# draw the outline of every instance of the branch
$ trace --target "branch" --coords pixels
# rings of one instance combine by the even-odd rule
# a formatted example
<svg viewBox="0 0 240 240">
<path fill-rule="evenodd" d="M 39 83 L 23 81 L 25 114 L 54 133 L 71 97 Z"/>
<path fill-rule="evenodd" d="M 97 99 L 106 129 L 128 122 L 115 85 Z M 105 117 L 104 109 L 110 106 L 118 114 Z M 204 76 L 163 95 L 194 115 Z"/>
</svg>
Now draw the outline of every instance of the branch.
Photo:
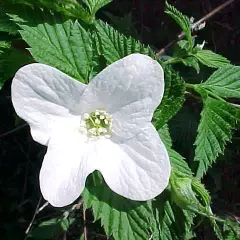
<svg viewBox="0 0 240 240">
<path fill-rule="evenodd" d="M 32 219 L 28 227 L 25 232 L 25 234 L 28 234 L 35 219 L 37 214 L 39 211 L 40 203 L 42 199 L 42 195 L 39 199 L 37 206 Z M 27 235 L 25 239 L 28 237 Z"/>
<path fill-rule="evenodd" d="M 0 135 L 0 139 L 1 138 L 15 132 L 29 125 L 26 123 L 14 129 Z"/>
<path fill-rule="evenodd" d="M 236 0 L 229 0 L 214 9 L 213 10 L 198 21 L 193 24 L 191 28 L 194 29 L 202 23 L 204 22 L 226 7 L 235 1 Z M 183 32 L 181 32 L 177 37 L 177 38 L 166 45 L 166 46 L 156 53 L 156 57 L 157 55 L 158 57 L 164 54 L 168 48 L 169 48 L 173 45 L 180 40 L 181 40 L 185 37 L 185 33 Z"/>
<path fill-rule="evenodd" d="M 86 213 L 84 207 L 82 208 L 83 210 L 83 214 L 84 228 L 84 240 L 87 240 L 87 233 L 86 220 Z"/>
</svg>

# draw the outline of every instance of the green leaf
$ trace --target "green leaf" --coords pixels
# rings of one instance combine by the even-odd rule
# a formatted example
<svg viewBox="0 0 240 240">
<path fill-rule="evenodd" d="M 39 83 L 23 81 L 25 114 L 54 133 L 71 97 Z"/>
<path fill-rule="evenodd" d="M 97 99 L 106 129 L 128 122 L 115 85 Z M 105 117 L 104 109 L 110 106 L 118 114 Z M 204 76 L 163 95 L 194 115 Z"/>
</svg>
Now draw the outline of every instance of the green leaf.
<svg viewBox="0 0 240 240">
<path fill-rule="evenodd" d="M 81 4 L 76 0 L 37 0 L 39 1 L 33 0 L 16 0 L 18 3 L 23 4 L 29 5 L 31 6 L 44 7 L 53 11 L 61 13 L 64 15 L 79 19 L 89 24 L 93 21 L 92 17 L 87 9 Z"/>
<path fill-rule="evenodd" d="M 207 81 L 197 86 L 200 88 L 204 88 L 204 89 L 212 92 L 224 98 L 240 98 L 240 67 L 238 66 L 228 65 L 219 69 L 212 74 Z"/>
<path fill-rule="evenodd" d="M 203 109 L 201 113 L 201 118 L 200 123 L 198 129 L 198 134 L 195 143 L 196 147 L 195 152 L 195 156 L 194 161 L 197 161 L 199 163 L 197 171 L 197 177 L 200 178 L 206 173 L 208 169 L 216 160 L 219 154 L 223 153 L 226 143 L 231 140 L 232 134 L 232 130 L 235 126 L 236 110 L 233 106 L 225 102 L 214 99 L 208 96 L 204 101 L 204 105 Z"/>
<path fill-rule="evenodd" d="M 68 229 L 72 224 L 74 221 L 74 219 L 73 218 L 67 219 L 60 219 L 55 218 L 42 222 L 35 228 L 30 232 L 30 236 L 36 239 L 52 239 L 55 237 L 59 234 L 68 230 Z"/>
<path fill-rule="evenodd" d="M 165 78 L 165 88 L 164 95 L 162 101 L 160 105 L 156 110 L 154 114 L 153 121 L 155 125 L 156 129 L 159 129 L 178 112 L 181 108 L 183 104 L 184 100 L 185 87 L 184 84 L 183 80 L 179 74 L 179 73 L 174 70 L 171 67 L 167 66 L 164 68 Z"/>
<path fill-rule="evenodd" d="M 192 46 L 192 42 L 191 29 L 190 19 L 186 16 L 184 15 L 180 12 L 173 6 L 171 5 L 166 1 L 166 8 L 165 12 L 176 21 L 176 22 L 182 29 L 185 33 L 188 40 L 191 46 Z"/>
<path fill-rule="evenodd" d="M 182 209 L 186 209 L 195 213 L 208 217 L 211 223 L 212 224 L 216 234 L 219 239 L 223 240 L 222 234 L 221 231 L 214 218 L 210 207 L 210 197 L 208 192 L 202 184 L 195 179 L 191 177 L 180 177 L 172 173 L 170 181 L 171 189 L 171 194 L 172 198 L 177 205 Z"/>
<path fill-rule="evenodd" d="M 36 61 L 42 63 L 55 67 L 69 75 L 79 80 L 84 83 L 87 83 L 92 70 L 91 68 L 92 62 L 92 44 L 90 36 L 78 22 L 73 23 L 71 20 L 66 20 L 57 15 L 55 15 L 39 10 L 39 12 L 34 11 L 36 15 L 35 22 L 29 20 L 25 23 L 20 23 L 21 30 L 20 33 L 22 37 L 28 44 L 32 48 L 28 49 Z"/>
<path fill-rule="evenodd" d="M 13 77 L 13 76 L 18 69 L 23 66 L 33 61 L 32 60 L 32 59 L 26 55 L 24 53 L 12 48 L 4 46 L 6 47 L 2 49 L 0 45 L 0 89 L 1 89 L 6 81 L 7 80 Z M 9 44 L 5 43 L 6 44 L 8 45 Z"/>
<path fill-rule="evenodd" d="M 189 67 L 193 67 L 197 72 L 198 74 L 200 71 L 200 67 L 198 62 L 196 58 L 189 56 L 191 57 L 187 57 L 182 59 L 181 60 L 184 65 Z"/>
<path fill-rule="evenodd" d="M 191 176 L 192 174 L 191 170 L 188 165 L 187 163 L 182 156 L 171 148 L 172 147 L 172 143 L 170 134 L 167 125 L 165 125 L 160 129 L 158 131 L 160 137 L 167 149 L 171 163 L 172 171 L 176 173 L 177 175 L 182 176 Z"/>
<path fill-rule="evenodd" d="M 209 194 L 209 193 L 205 187 L 201 182 L 196 179 L 192 179 L 192 184 L 191 182 L 192 188 L 197 195 L 198 199 L 200 199 L 201 204 L 204 206 L 210 206 L 211 202 L 211 198 Z"/>
<path fill-rule="evenodd" d="M 119 240 L 125 239 L 132 240 L 144 240 L 149 239 L 150 235 L 150 219 L 152 216 L 152 214 L 150 202 L 142 202 L 132 201 L 122 197 L 116 194 L 110 190 L 99 176 L 95 173 L 89 177 L 85 190 L 83 194 L 84 203 L 86 208 L 92 208 L 93 210 L 94 219 L 96 220 L 100 219 L 105 231 L 108 238 L 113 235 L 114 239 Z"/>
<path fill-rule="evenodd" d="M 111 0 L 83 0 L 88 7 L 90 11 L 91 15 L 95 17 L 95 15 L 98 10 L 111 2 L 113 1 Z"/>
<path fill-rule="evenodd" d="M 189 55 L 192 51 L 191 46 L 189 42 L 190 41 L 185 40 L 182 40 L 178 41 L 174 49 L 173 56 L 174 57 L 183 58 Z"/>
<path fill-rule="evenodd" d="M 121 33 L 127 36 L 131 36 L 135 38 L 139 38 L 138 35 L 137 31 L 134 25 L 132 17 L 132 12 L 130 12 L 126 14 L 125 15 L 120 17 L 110 13 L 111 12 L 104 12 L 106 16 L 110 19 L 110 21 L 114 28 L 120 32 Z"/>
<path fill-rule="evenodd" d="M 172 172 L 170 181 L 171 189 L 171 196 L 175 203 L 181 208 L 191 210 L 195 209 L 196 211 L 200 210 L 200 205 L 195 193 L 192 188 L 192 178 L 186 177 L 180 177 L 173 173 Z"/>
<path fill-rule="evenodd" d="M 18 33 L 18 29 L 19 29 L 17 25 L 11 21 L 9 16 L 2 10 L 4 9 L 0 9 L 0 32 L 6 32 L 10 34 L 16 34 Z"/>
<path fill-rule="evenodd" d="M 3 54 L 6 49 L 10 49 L 11 47 L 11 43 L 7 41 L 1 41 L 0 39 L 0 55 L 2 52 Z"/>
<path fill-rule="evenodd" d="M 192 224 L 193 219 L 193 215 L 187 211 L 184 210 L 178 207 L 175 203 L 171 201 L 170 197 L 169 192 L 166 191 L 158 197 L 153 203 L 153 210 L 155 217 L 155 230 L 153 236 L 153 240 L 180 240 L 184 239 L 189 232 Z"/>
<path fill-rule="evenodd" d="M 151 57 L 155 57 L 155 55 L 153 51 L 148 47 L 146 47 L 139 42 L 135 40 L 136 39 L 130 37 L 128 38 L 122 34 L 121 34 L 109 25 L 99 20 L 95 22 L 96 32 L 98 39 L 100 43 L 102 55 L 105 57 L 108 63 L 112 63 L 124 57 L 133 53 L 140 53 L 151 56 Z"/>
<path fill-rule="evenodd" d="M 201 50 L 196 53 L 191 55 L 198 59 L 201 63 L 209 67 L 216 68 L 220 68 L 228 64 L 230 64 L 230 61 L 224 57 L 209 50 Z"/>
</svg>

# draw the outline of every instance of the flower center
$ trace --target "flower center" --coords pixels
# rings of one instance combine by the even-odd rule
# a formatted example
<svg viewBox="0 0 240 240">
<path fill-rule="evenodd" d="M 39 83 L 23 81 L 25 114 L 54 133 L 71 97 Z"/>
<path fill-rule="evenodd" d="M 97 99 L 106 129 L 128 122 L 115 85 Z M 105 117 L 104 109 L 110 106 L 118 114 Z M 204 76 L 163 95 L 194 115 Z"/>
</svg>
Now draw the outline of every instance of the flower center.
<svg viewBox="0 0 240 240">
<path fill-rule="evenodd" d="M 111 135 L 112 123 L 112 116 L 106 112 L 107 111 L 97 109 L 95 112 L 88 113 L 84 113 L 80 123 L 80 129 L 79 127 L 80 132 L 85 134 L 89 137 L 95 138 L 103 136 L 107 138 L 109 138 Z"/>
</svg>

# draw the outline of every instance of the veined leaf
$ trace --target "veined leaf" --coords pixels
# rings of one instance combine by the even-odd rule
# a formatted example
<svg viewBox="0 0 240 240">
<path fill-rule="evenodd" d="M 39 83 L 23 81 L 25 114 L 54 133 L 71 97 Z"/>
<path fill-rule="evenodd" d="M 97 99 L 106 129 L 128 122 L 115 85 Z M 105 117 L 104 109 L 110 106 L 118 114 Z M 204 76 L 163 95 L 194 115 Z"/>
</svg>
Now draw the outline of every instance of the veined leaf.
<svg viewBox="0 0 240 240">
<path fill-rule="evenodd" d="M 78 22 L 73 23 L 71 20 L 65 20 L 58 15 L 55 15 L 39 10 L 39 12 L 34 11 L 37 17 L 34 23 L 32 20 L 27 19 L 27 21 L 19 24 L 22 30 L 20 32 L 21 36 L 28 44 L 32 48 L 28 49 L 36 61 L 42 63 L 55 67 L 69 75 L 85 83 L 88 82 L 91 70 L 92 49 L 90 36 Z"/>
<path fill-rule="evenodd" d="M 181 60 L 184 65 L 189 67 L 193 67 L 196 71 L 198 74 L 200 71 L 200 67 L 198 62 L 196 58 L 190 56 L 182 59 Z"/>
<path fill-rule="evenodd" d="M 79 19 L 80 19 L 85 22 L 90 24 L 93 20 L 88 10 L 81 4 L 76 0 L 37 0 L 39 1 L 33 0 L 16 0 L 18 4 L 19 3 L 22 4 L 30 5 L 34 6 L 35 5 L 39 7 L 45 7 L 56 12 L 59 12 L 67 16 L 73 17 Z"/>
<path fill-rule="evenodd" d="M 201 113 L 201 118 L 200 123 L 198 129 L 198 134 L 195 143 L 196 147 L 195 152 L 195 156 L 194 160 L 200 163 L 197 170 L 197 177 L 200 178 L 206 173 L 208 169 L 216 160 L 219 154 L 223 153 L 226 143 L 231 140 L 232 135 L 231 132 L 235 125 L 235 121 L 236 109 L 228 103 L 214 99 L 208 96 L 204 101 L 204 105 L 203 109 Z"/>
<path fill-rule="evenodd" d="M 125 36 L 121 34 L 109 25 L 99 20 L 95 22 L 96 32 L 99 40 L 101 44 L 101 50 L 103 55 L 106 59 L 108 63 L 112 63 L 124 57 L 133 53 L 140 53 L 151 56 L 151 57 L 155 57 L 155 55 L 153 51 L 148 47 L 146 47 L 139 42 L 135 40 L 136 39 L 130 37 L 128 38 Z"/>
<path fill-rule="evenodd" d="M 0 46 L 0 89 L 2 88 L 6 80 L 10 79 L 20 67 L 29 63 L 33 60 L 32 59 L 21 52 L 12 48 L 2 48 L 2 50 Z"/>
<path fill-rule="evenodd" d="M 160 129 L 158 131 L 160 137 L 166 147 L 170 158 L 172 170 L 174 172 L 178 175 L 181 176 L 192 176 L 192 172 L 187 163 L 182 156 L 171 148 L 172 147 L 172 143 L 170 134 L 167 125 L 165 125 Z"/>
<path fill-rule="evenodd" d="M 207 81 L 197 86 L 199 87 L 213 92 L 213 93 L 225 98 L 240 98 L 240 68 L 239 66 L 227 65 L 214 72 L 209 78 Z"/>
<path fill-rule="evenodd" d="M 155 217 L 155 231 L 152 239 L 157 240 L 180 240 L 185 239 L 186 234 L 190 231 L 190 228 L 192 224 L 193 218 L 193 214 L 189 212 L 178 207 L 175 203 L 171 201 L 169 193 L 165 191 L 165 192 L 158 197 L 153 203 L 153 210 Z"/>
<path fill-rule="evenodd" d="M 98 10 L 111 2 L 113 1 L 111 0 L 83 0 L 86 4 L 87 5 L 92 16 L 96 16 L 95 15 Z"/>
<path fill-rule="evenodd" d="M 166 66 L 164 69 L 165 77 L 165 88 L 164 95 L 162 101 L 160 105 L 156 110 L 154 114 L 153 120 L 156 128 L 159 129 L 170 119 L 179 111 L 182 106 L 184 102 L 184 98 L 185 88 L 183 80 L 180 76 L 179 73 L 170 67 Z"/>
<path fill-rule="evenodd" d="M 180 12 L 173 6 L 171 5 L 166 1 L 166 8 L 165 12 L 176 21 L 176 22 L 182 29 L 185 33 L 188 40 L 191 45 L 192 43 L 191 28 L 190 19 L 186 16 L 184 15 Z"/>
<path fill-rule="evenodd" d="M 107 237 L 113 235 L 114 239 L 119 240 L 125 239 L 132 240 L 144 240 L 149 239 L 150 235 L 150 221 L 152 214 L 150 202 L 142 202 L 132 201 L 122 197 L 116 194 L 109 189 L 103 181 L 99 179 L 98 175 L 95 173 L 90 176 L 88 180 L 87 185 L 83 194 L 84 203 L 86 208 L 92 208 L 95 220 L 100 219 L 106 233 Z"/>
<path fill-rule="evenodd" d="M 209 50 L 199 50 L 201 51 L 197 51 L 197 53 L 191 55 L 198 59 L 201 63 L 209 67 L 216 68 L 220 68 L 228 64 L 230 64 L 230 61 L 224 57 Z"/>
</svg>

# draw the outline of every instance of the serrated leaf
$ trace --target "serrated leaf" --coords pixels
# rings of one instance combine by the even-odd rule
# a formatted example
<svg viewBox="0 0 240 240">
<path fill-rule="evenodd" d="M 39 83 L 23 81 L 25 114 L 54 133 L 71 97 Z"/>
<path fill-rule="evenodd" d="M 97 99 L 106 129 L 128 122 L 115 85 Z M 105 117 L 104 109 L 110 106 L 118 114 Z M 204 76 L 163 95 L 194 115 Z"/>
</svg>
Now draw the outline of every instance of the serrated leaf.
<svg viewBox="0 0 240 240">
<path fill-rule="evenodd" d="M 199 73 L 200 71 L 200 67 L 198 63 L 198 60 L 196 58 L 189 56 L 191 57 L 188 57 L 181 59 L 182 62 L 185 66 L 192 67 L 197 71 L 195 72 Z"/>
<path fill-rule="evenodd" d="M 172 142 L 170 134 L 167 125 L 165 125 L 160 129 L 158 131 L 160 137 L 167 149 L 171 163 L 172 171 L 176 173 L 177 175 L 182 176 L 191 176 L 192 174 L 191 170 L 188 165 L 187 163 L 182 156 L 171 148 L 172 146 Z"/>
<path fill-rule="evenodd" d="M 210 206 L 211 202 L 211 198 L 209 194 L 209 193 L 205 187 L 201 182 L 196 179 L 192 179 L 192 188 L 197 195 L 200 199 L 201 204 L 204 206 Z"/>
<path fill-rule="evenodd" d="M 153 203 L 153 209 L 155 216 L 155 231 L 153 235 L 153 240 L 180 240 L 185 239 L 186 234 L 190 231 L 190 226 L 192 225 L 193 215 L 190 213 L 180 208 L 174 203 L 170 200 L 170 196 L 168 192 L 165 191 L 165 192 L 158 197 L 157 198 Z"/>
<path fill-rule="evenodd" d="M 124 57 L 133 53 L 140 53 L 151 56 L 151 57 L 155 57 L 155 55 L 153 51 L 148 47 L 146 47 L 139 42 L 134 39 L 135 38 L 128 37 L 128 38 L 122 34 L 121 34 L 109 25 L 99 20 L 95 22 L 96 32 L 97 35 L 101 46 L 101 50 L 102 54 L 106 59 L 108 63 L 112 63 Z"/>
<path fill-rule="evenodd" d="M 204 105 L 203 109 L 201 113 L 201 118 L 200 123 L 198 129 L 198 134 L 195 143 L 196 148 L 194 161 L 197 161 L 199 164 L 197 171 L 197 177 L 200 178 L 206 173 L 208 169 L 216 160 L 219 154 L 223 153 L 226 143 L 231 140 L 232 134 L 232 129 L 234 128 L 235 122 L 236 109 L 228 103 L 214 99 L 208 96 L 204 101 Z"/>
<path fill-rule="evenodd" d="M 102 178 L 100 179 L 98 174 L 94 173 L 93 175 L 89 177 L 85 190 L 83 194 L 84 203 L 86 208 L 92 208 L 95 220 L 100 219 L 106 233 L 107 237 L 113 235 L 114 239 L 119 240 L 125 239 L 132 240 L 145 240 L 149 238 L 150 234 L 150 219 L 152 216 L 152 214 L 150 202 L 142 202 L 132 201 L 122 197 L 116 194 L 109 189 L 103 181 Z"/>
<path fill-rule="evenodd" d="M 185 40 L 181 40 L 179 41 L 178 41 L 174 49 L 173 56 L 174 57 L 182 58 L 188 56 L 191 52 L 192 51 L 191 46 L 189 42 L 190 41 Z"/>
<path fill-rule="evenodd" d="M 208 80 L 198 86 L 205 89 L 213 92 L 221 97 L 228 98 L 240 98 L 240 67 L 238 66 L 228 65 L 221 68 L 216 71 L 210 76 Z"/>
<path fill-rule="evenodd" d="M 39 1 L 33 0 L 16 0 L 18 3 L 23 4 L 41 7 L 41 8 L 44 7 L 53 11 L 61 13 L 64 15 L 79 19 L 89 24 L 93 21 L 92 17 L 89 12 L 81 3 L 76 0 L 37 0 Z"/>
<path fill-rule="evenodd" d="M 240 238 L 240 230 L 239 223 L 236 221 L 229 218 L 227 218 L 224 224 L 223 229 L 227 236 L 224 238 L 227 240 L 239 240 Z"/>
<path fill-rule="evenodd" d="M 36 61 L 42 63 L 55 67 L 78 80 L 86 84 L 89 80 L 90 72 L 92 71 L 91 66 L 92 62 L 92 43 L 90 37 L 84 28 L 77 22 L 74 23 L 70 20 L 64 20 L 61 16 L 54 14 L 56 15 L 39 10 L 36 14 L 35 23 L 28 19 L 27 22 L 19 24 L 22 30 L 20 32 L 21 36 L 28 44 L 32 48 L 28 49 Z"/>
<path fill-rule="evenodd" d="M 176 21 L 176 22 L 182 29 L 185 33 L 188 40 L 191 45 L 192 43 L 191 28 L 190 19 L 186 16 L 184 15 L 173 6 L 171 5 L 166 1 L 166 8 L 165 12 Z"/>
<path fill-rule="evenodd" d="M 165 80 L 165 89 L 163 98 L 161 103 L 159 107 L 155 111 L 153 119 L 156 129 L 159 129 L 178 112 L 182 106 L 184 101 L 184 98 L 185 88 L 183 80 L 180 76 L 179 73 L 174 70 L 170 67 L 166 67 L 164 68 Z"/>
<path fill-rule="evenodd" d="M 230 61 L 224 57 L 209 50 L 201 50 L 196 53 L 191 55 L 198 59 L 201 63 L 209 67 L 216 68 L 220 68 L 228 64 L 230 64 Z"/>
<path fill-rule="evenodd" d="M 203 185 L 198 182 L 197 180 L 192 177 L 180 177 L 176 175 L 173 173 L 171 176 L 170 182 L 171 188 L 171 194 L 172 198 L 177 205 L 182 209 L 186 209 L 194 213 L 197 213 L 208 217 L 214 229 L 217 236 L 220 240 L 224 240 L 223 239 L 221 231 L 214 218 L 210 207 L 210 198 L 209 194 Z"/>
<path fill-rule="evenodd" d="M 113 1 L 111 0 L 83 0 L 86 4 L 87 5 L 92 16 L 96 16 L 95 15 L 98 10 L 111 2 Z"/>
</svg>

